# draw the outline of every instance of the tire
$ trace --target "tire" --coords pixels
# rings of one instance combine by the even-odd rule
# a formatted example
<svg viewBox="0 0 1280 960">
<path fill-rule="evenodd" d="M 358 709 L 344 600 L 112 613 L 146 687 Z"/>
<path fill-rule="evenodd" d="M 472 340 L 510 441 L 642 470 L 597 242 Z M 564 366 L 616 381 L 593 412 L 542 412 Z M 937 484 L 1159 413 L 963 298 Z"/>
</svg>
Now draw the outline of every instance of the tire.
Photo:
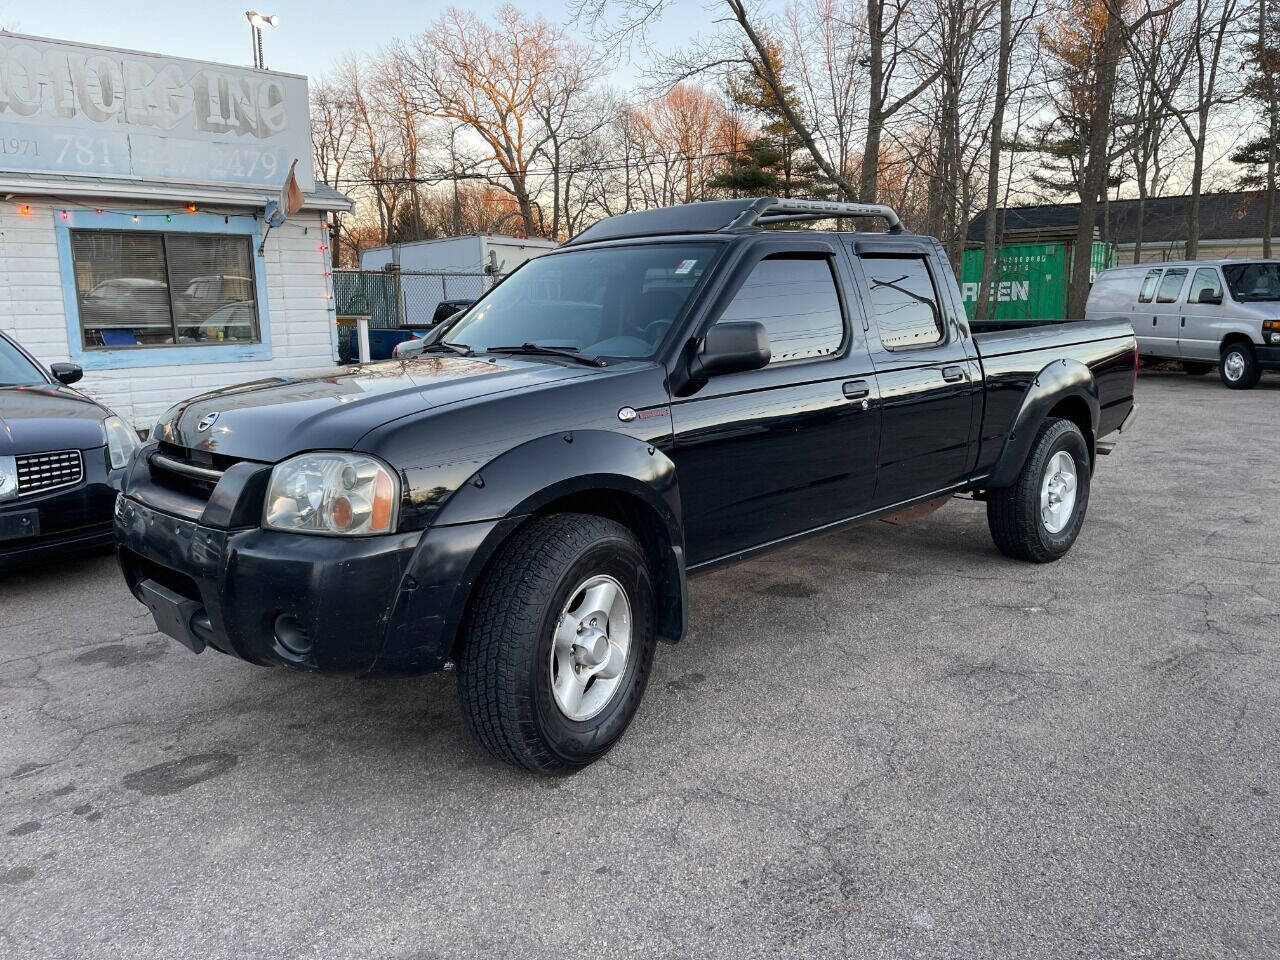
<svg viewBox="0 0 1280 960">
<path fill-rule="evenodd" d="M 518 530 L 501 548 L 474 591 L 464 620 L 458 664 L 458 693 L 465 722 L 480 744 L 496 758 L 526 769 L 548 774 L 564 774 L 583 768 L 603 756 L 622 736 L 639 706 L 650 674 L 655 645 L 655 599 L 646 554 L 634 535 L 619 522 L 593 515 L 566 513 L 537 518 Z M 615 596 L 607 616 L 588 613 L 581 621 L 575 616 L 593 604 L 583 587 L 589 585 L 595 597 Z M 578 719 L 566 712 L 560 697 L 571 703 L 574 689 L 579 689 Z M 629 627 L 623 665 L 615 669 L 625 627 Z M 586 646 L 566 642 L 586 635 Z M 579 674 L 591 674 L 583 687 Z M 599 640 L 602 630 L 606 641 L 602 652 Z M 624 606 L 615 599 L 620 590 Z"/>
<path fill-rule="evenodd" d="M 1041 427 L 1020 473 L 1011 487 L 989 491 L 987 505 L 988 525 L 996 547 L 1008 557 L 1039 563 L 1056 561 L 1068 552 L 1078 536 L 1087 511 L 1091 475 L 1088 448 L 1083 434 L 1073 422 L 1062 419 L 1049 419 Z M 1052 489 L 1062 498 L 1051 521 L 1041 512 L 1046 483 L 1051 477 L 1064 477 L 1054 468 L 1067 466 L 1061 455 L 1070 458 L 1070 468 L 1074 473 L 1073 498 L 1067 510 L 1063 483 L 1056 483 Z"/>
<path fill-rule="evenodd" d="M 1234 341 L 1223 347 L 1220 369 L 1221 380 L 1229 389 L 1251 389 L 1256 386 L 1261 376 L 1261 372 L 1252 344 L 1241 341 Z"/>
<path fill-rule="evenodd" d="M 1200 361 L 1182 361 L 1182 365 L 1185 373 L 1192 376 L 1201 376 L 1207 373 L 1214 367 L 1212 363 Z"/>
</svg>

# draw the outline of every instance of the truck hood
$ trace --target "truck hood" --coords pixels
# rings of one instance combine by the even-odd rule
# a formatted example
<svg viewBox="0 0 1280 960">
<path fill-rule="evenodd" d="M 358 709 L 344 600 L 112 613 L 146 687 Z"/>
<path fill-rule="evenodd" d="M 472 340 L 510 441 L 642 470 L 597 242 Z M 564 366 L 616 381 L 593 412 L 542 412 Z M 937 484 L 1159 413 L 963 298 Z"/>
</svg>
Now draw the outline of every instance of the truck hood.
<svg viewBox="0 0 1280 960">
<path fill-rule="evenodd" d="M 243 459 L 274 462 L 301 451 L 324 449 L 352 449 L 367 432 L 395 419 L 421 411 L 558 381 L 593 375 L 592 369 L 568 367 L 560 363 L 502 357 L 471 358 L 435 355 L 407 360 L 362 365 L 350 372 L 302 378 L 276 378 L 213 391 L 188 400 L 169 411 L 156 426 L 156 437 L 175 444 Z"/>
<path fill-rule="evenodd" d="M 91 449 L 105 446 L 106 438 L 103 421 L 109 414 L 103 407 L 74 390 L 64 386 L 48 384 L 0 388 L 0 456 L 68 449 Z"/>
</svg>

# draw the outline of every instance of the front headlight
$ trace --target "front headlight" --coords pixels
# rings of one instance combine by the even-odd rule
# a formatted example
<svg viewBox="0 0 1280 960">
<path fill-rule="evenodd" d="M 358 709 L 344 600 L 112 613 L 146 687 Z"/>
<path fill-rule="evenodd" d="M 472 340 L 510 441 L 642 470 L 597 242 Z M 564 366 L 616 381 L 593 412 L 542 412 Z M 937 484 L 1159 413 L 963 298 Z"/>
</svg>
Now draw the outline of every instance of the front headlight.
<svg viewBox="0 0 1280 960">
<path fill-rule="evenodd" d="M 399 481 L 395 474 L 381 462 L 366 455 L 336 452 L 302 454 L 275 466 L 269 482 L 263 516 L 263 526 L 271 529 L 299 533 L 358 536 L 388 533 L 395 529 L 399 496 Z"/>
<path fill-rule="evenodd" d="M 112 415 L 104 420 L 111 469 L 121 469 L 126 465 L 134 452 L 141 446 L 141 442 L 136 432 L 117 416 Z"/>
</svg>

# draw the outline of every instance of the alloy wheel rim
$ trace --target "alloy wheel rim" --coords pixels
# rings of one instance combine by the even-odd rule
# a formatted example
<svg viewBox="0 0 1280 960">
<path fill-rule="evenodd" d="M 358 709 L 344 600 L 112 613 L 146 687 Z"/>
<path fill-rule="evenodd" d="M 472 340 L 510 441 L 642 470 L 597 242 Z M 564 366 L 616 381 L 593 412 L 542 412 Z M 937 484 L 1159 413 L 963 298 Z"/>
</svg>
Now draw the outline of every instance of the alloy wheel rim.
<svg viewBox="0 0 1280 960">
<path fill-rule="evenodd" d="M 583 582 L 572 591 L 556 623 L 548 666 L 552 691 L 558 708 L 568 719 L 581 722 L 593 718 L 608 706 L 620 689 L 626 669 L 632 634 L 631 606 L 626 591 L 615 578 L 597 574 Z"/>
<path fill-rule="evenodd" d="M 1245 369 L 1245 361 L 1243 355 L 1237 351 L 1233 351 L 1225 358 L 1223 366 L 1224 372 L 1229 380 L 1236 381 L 1243 377 Z"/>
<path fill-rule="evenodd" d="M 1053 535 L 1059 533 L 1070 523 L 1077 497 L 1078 479 L 1075 461 L 1066 450 L 1057 453 L 1051 458 L 1046 468 L 1042 482 L 1040 497 L 1041 518 L 1046 530 Z"/>
</svg>

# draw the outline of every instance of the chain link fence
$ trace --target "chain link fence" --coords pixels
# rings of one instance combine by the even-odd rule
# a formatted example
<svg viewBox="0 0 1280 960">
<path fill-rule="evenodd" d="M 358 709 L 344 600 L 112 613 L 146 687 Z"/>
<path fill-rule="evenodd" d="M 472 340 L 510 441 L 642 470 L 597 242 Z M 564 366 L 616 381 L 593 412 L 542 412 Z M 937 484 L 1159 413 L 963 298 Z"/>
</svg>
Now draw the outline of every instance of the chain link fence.
<svg viewBox="0 0 1280 960">
<path fill-rule="evenodd" d="M 424 328 L 431 325 L 441 304 L 447 301 L 476 300 L 502 278 L 503 274 L 399 271 L 335 270 L 333 274 L 334 293 L 339 329 L 339 354 L 342 362 L 348 362 L 358 354 L 355 345 L 355 317 L 368 316 L 370 329 Z"/>
</svg>

